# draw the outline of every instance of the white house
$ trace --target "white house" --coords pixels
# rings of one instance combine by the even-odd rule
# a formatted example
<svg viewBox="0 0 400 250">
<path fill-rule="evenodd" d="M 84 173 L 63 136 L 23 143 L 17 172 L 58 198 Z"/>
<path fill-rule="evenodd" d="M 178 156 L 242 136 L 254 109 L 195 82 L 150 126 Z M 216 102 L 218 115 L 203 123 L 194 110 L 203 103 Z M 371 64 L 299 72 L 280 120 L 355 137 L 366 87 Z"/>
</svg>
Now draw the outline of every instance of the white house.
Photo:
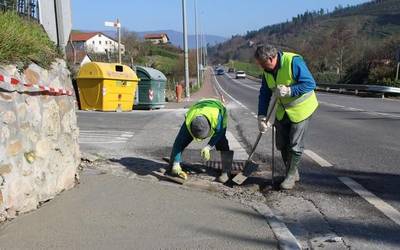
<svg viewBox="0 0 400 250">
<path fill-rule="evenodd" d="M 73 45 L 75 50 L 88 52 L 93 53 L 118 53 L 118 42 L 106 35 L 100 32 L 87 32 L 77 33 L 73 32 L 70 37 L 70 41 Z M 121 44 L 121 53 L 124 54 L 125 48 L 123 44 Z"/>
</svg>

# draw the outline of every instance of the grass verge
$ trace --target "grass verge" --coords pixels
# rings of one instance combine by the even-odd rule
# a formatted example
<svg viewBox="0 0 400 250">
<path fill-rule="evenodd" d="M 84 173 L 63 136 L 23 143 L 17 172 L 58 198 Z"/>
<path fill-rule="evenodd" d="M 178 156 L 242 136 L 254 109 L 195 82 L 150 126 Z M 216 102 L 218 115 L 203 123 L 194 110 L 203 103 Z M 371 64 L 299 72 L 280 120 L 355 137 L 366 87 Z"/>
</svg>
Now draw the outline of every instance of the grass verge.
<svg viewBox="0 0 400 250">
<path fill-rule="evenodd" d="M 21 63 L 27 65 L 33 62 L 47 69 L 55 59 L 61 56 L 55 44 L 48 38 L 47 34 L 39 24 L 22 18 L 14 12 L 7 12 L 1 13 L 0 11 L 0 63 L 6 64 Z"/>
</svg>

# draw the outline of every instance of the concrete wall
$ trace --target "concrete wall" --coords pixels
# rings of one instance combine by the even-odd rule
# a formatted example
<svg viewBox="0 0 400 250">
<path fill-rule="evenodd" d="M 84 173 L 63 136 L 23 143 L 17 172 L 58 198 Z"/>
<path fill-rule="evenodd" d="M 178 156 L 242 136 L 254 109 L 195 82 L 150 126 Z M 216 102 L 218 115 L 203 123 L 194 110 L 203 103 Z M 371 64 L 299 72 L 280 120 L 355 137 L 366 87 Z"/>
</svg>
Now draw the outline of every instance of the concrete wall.
<svg viewBox="0 0 400 250">
<path fill-rule="evenodd" d="M 71 8 L 70 0 L 39 0 L 39 9 L 40 21 L 52 41 L 53 41 L 64 51 L 67 44 L 72 27 L 72 23 Z"/>
<path fill-rule="evenodd" d="M 20 84 L 14 85 L 0 81 L 0 221 L 14 217 L 18 214 L 36 209 L 40 203 L 51 199 L 61 191 L 71 188 L 75 185 L 75 179 L 80 159 L 78 140 L 79 131 L 77 127 L 75 100 L 74 96 L 54 95 L 24 86 Z M 52 64 L 51 70 L 45 70 L 32 63 L 23 73 L 14 66 L 0 66 L 0 74 L 7 77 L 14 77 L 23 81 L 23 82 L 73 90 L 66 64 L 62 59 Z"/>
</svg>

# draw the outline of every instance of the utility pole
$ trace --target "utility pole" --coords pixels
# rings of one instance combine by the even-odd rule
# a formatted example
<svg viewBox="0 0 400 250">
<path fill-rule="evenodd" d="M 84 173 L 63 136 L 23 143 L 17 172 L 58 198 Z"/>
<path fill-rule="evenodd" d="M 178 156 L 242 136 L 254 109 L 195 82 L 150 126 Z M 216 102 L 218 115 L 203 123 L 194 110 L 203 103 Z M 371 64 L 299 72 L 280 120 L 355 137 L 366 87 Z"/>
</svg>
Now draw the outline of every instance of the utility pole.
<svg viewBox="0 0 400 250">
<path fill-rule="evenodd" d="M 182 5 L 183 25 L 183 30 L 184 50 L 184 54 L 185 78 L 186 94 L 187 100 L 190 100 L 190 94 L 189 77 L 189 73 L 188 54 L 188 50 L 187 33 L 186 14 L 186 0 L 182 0 Z"/>
<path fill-rule="evenodd" d="M 196 48 L 196 56 L 197 74 L 197 86 L 201 85 L 200 84 L 200 70 L 199 65 L 200 67 L 199 58 L 199 43 L 198 26 L 197 9 L 197 0 L 194 1 L 195 13 L 195 30 Z"/>
<path fill-rule="evenodd" d="M 121 34 L 120 29 L 121 31 L 121 25 L 118 18 L 116 18 L 118 19 L 114 22 L 107 21 L 103 24 L 107 27 L 113 27 L 117 29 L 118 39 L 118 56 L 119 64 L 121 64 Z"/>
<path fill-rule="evenodd" d="M 117 19 L 117 24 L 118 40 L 118 52 L 119 64 L 121 64 L 121 27 L 118 17 Z"/>
</svg>

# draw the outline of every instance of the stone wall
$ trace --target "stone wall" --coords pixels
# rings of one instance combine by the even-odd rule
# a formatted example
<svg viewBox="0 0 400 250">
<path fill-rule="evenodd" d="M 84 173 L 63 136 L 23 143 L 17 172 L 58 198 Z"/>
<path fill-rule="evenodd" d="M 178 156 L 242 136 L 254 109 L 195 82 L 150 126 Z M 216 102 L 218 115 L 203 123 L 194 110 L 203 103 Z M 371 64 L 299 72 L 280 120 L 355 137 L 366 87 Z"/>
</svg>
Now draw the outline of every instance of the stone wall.
<svg viewBox="0 0 400 250">
<path fill-rule="evenodd" d="M 75 179 L 80 159 L 78 140 L 79 131 L 77 127 L 75 100 L 74 96 L 57 95 L 24 86 L 20 84 L 16 85 L 0 82 L 0 222 L 8 218 L 12 218 L 21 213 L 36 209 L 40 203 L 50 200 L 61 191 L 72 188 L 75 184 Z M 45 70 L 34 64 L 24 70 L 19 69 L 15 66 L 0 66 L 0 74 L 17 78 L 23 82 L 73 90 L 69 73 L 63 60 L 59 60 L 52 65 L 51 70 Z"/>
</svg>

